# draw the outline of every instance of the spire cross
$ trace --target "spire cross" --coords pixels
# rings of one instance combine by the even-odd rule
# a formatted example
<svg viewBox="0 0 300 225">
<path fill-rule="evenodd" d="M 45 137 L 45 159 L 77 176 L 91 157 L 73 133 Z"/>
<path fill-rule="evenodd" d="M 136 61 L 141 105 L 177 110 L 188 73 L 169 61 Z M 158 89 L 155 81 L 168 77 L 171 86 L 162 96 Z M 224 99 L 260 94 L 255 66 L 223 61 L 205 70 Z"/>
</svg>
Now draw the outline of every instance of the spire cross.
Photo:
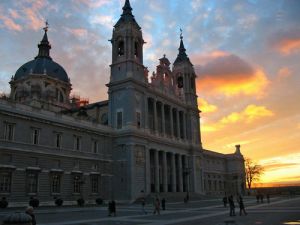
<svg viewBox="0 0 300 225">
<path fill-rule="evenodd" d="M 183 39 L 183 35 L 182 34 L 183 31 L 180 27 L 180 39 Z"/>
<path fill-rule="evenodd" d="M 46 20 L 45 23 L 45 27 L 43 29 L 46 33 L 48 31 L 49 25 L 48 20 Z"/>
</svg>

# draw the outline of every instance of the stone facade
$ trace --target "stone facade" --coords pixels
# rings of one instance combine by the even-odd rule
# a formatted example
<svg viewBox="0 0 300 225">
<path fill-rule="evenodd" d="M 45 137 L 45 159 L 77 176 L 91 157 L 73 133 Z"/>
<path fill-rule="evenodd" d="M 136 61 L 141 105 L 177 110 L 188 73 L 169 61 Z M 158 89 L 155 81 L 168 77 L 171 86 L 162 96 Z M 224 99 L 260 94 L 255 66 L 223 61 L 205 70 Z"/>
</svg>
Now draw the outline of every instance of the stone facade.
<svg viewBox="0 0 300 225">
<path fill-rule="evenodd" d="M 0 196 L 4 196 L 14 204 L 27 204 L 29 197 L 35 196 L 44 204 L 54 204 L 53 198 L 58 197 L 64 199 L 65 203 L 73 204 L 79 197 L 91 202 L 98 198 L 130 201 L 152 193 L 174 193 L 191 192 L 201 194 L 218 194 L 243 193 L 245 186 L 244 159 L 240 152 L 240 146 L 236 146 L 235 153 L 226 155 L 203 149 L 201 140 L 199 110 L 198 110 L 195 80 L 196 76 L 193 66 L 186 53 L 182 35 L 178 55 L 172 67 L 165 55 L 159 61 L 156 72 L 149 78 L 147 69 L 143 64 L 143 46 L 144 42 L 141 29 L 132 14 L 132 9 L 128 0 L 126 0 L 121 17 L 114 27 L 112 38 L 112 53 L 111 76 L 108 86 L 109 100 L 82 106 L 75 104 L 70 97 L 71 83 L 63 71 L 52 74 L 48 70 L 30 68 L 30 62 L 25 69 L 21 67 L 11 81 L 11 95 L 9 99 L 0 99 Z M 44 36 L 39 48 L 38 60 L 48 60 L 48 69 L 57 66 L 50 62 L 49 45 L 46 26 Z M 28 68 L 29 73 L 24 74 Z"/>
</svg>

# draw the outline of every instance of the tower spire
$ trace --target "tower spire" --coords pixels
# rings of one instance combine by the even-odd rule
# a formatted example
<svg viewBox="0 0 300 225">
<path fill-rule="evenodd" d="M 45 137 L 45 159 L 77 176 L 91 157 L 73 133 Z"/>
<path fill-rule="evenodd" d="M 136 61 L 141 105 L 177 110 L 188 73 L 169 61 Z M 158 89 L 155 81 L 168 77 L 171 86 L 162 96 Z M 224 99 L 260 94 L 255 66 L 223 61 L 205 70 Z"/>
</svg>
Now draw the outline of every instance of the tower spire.
<svg viewBox="0 0 300 225">
<path fill-rule="evenodd" d="M 132 15 L 132 8 L 130 4 L 130 1 L 128 0 L 126 0 L 124 5 L 122 9 L 123 9 L 123 14 L 121 15 Z"/>
<path fill-rule="evenodd" d="M 47 34 L 49 27 L 48 21 L 45 22 L 45 27 L 43 28 L 44 32 L 45 32 L 41 42 L 38 45 L 39 50 L 38 55 L 34 58 L 41 58 L 43 57 L 51 59 L 50 54 L 51 45 L 50 44 L 48 40 Z"/>
<path fill-rule="evenodd" d="M 133 24 L 140 30 L 141 28 L 137 23 L 135 19 L 133 14 L 132 13 L 132 8 L 130 4 L 130 1 L 128 0 L 126 0 L 124 5 L 122 9 L 123 9 L 123 13 L 122 13 L 120 18 L 117 23 L 116 23 L 114 27 L 118 27 L 120 24 L 129 22 Z"/>
<path fill-rule="evenodd" d="M 175 61 L 174 64 L 177 63 L 185 61 L 189 61 L 189 59 L 186 53 L 186 49 L 185 49 L 183 41 L 183 37 L 182 32 L 183 32 L 181 28 L 180 29 L 180 45 L 178 51 L 179 49 L 179 52 Z"/>
</svg>

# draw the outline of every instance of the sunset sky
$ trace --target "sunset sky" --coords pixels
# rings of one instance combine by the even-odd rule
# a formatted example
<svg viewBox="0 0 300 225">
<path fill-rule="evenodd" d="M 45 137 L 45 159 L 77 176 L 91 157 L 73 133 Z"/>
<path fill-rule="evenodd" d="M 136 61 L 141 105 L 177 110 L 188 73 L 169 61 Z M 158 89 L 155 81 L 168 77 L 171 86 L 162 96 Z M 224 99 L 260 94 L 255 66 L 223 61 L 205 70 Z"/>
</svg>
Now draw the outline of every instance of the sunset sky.
<svg viewBox="0 0 300 225">
<path fill-rule="evenodd" d="M 150 74 L 154 71 L 159 59 L 165 54 L 172 63 L 177 55 L 179 44 L 179 28 L 183 29 L 184 43 L 197 74 L 197 89 L 199 108 L 202 112 L 201 117 L 202 140 L 204 148 L 224 153 L 233 153 L 235 144 L 241 144 L 242 154 L 262 164 L 266 168 L 261 183 L 283 184 L 300 183 L 300 31 L 300 1 L 296 0 L 151 0 L 130 0 L 136 20 L 142 28 L 144 39 L 147 43 L 144 49 L 144 65 L 149 68 Z M 35 57 L 38 53 L 37 44 L 42 39 L 44 22 L 47 18 L 50 26 L 48 36 L 52 46 L 51 53 L 52 58 L 63 66 L 71 79 L 74 93 L 87 97 L 93 102 L 107 99 L 107 89 L 105 85 L 109 79 L 111 56 L 111 44 L 107 41 L 111 38 L 113 26 L 122 12 L 123 0 L 0 0 L 0 92 L 9 93 L 10 89 L 8 83 L 11 77 L 21 65 Z"/>
</svg>

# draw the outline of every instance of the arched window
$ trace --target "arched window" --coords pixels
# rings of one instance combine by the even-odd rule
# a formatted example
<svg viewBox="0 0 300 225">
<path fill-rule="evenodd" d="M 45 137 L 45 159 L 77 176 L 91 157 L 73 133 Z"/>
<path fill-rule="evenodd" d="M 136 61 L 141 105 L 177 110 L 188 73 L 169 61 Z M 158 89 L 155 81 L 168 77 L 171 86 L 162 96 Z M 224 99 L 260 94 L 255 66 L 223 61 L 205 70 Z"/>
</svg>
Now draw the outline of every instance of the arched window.
<svg viewBox="0 0 300 225">
<path fill-rule="evenodd" d="M 134 54 L 135 58 L 138 58 L 138 54 L 139 56 L 138 52 L 139 46 L 138 42 L 135 42 L 134 47 Z"/>
<path fill-rule="evenodd" d="M 177 84 L 178 88 L 183 88 L 183 77 L 181 76 L 180 75 L 177 79 Z"/>
<path fill-rule="evenodd" d="M 124 41 L 119 41 L 118 46 L 118 56 L 123 56 L 124 54 Z"/>
</svg>

